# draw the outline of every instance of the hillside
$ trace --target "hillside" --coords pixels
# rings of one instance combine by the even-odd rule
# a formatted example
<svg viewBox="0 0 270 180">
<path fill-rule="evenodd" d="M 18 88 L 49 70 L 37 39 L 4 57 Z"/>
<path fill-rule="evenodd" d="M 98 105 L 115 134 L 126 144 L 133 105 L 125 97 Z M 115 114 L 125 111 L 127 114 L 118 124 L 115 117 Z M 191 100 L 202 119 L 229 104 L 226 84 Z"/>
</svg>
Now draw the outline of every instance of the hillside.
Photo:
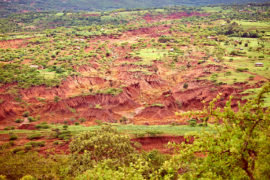
<svg viewBox="0 0 270 180">
<path fill-rule="evenodd" d="M 208 0 L 192 0 L 194 1 L 188 0 L 150 0 L 146 1 L 142 0 L 133 0 L 135 1 L 127 0 L 112 0 L 114 1 L 106 0 L 65 0 L 67 1 L 61 0 L 8 0 L 0 2 L 0 15 L 6 15 L 12 12 L 33 11 L 56 10 L 85 10 L 89 11 L 98 10 L 106 10 L 124 8 L 146 8 L 161 7 L 179 5 L 199 6 L 203 5 L 218 4 L 234 4 L 235 2 L 234 0 L 214 0 L 216 1 Z M 269 2 L 266 0 L 238 0 L 237 3 L 241 4 L 243 3 L 256 2 L 256 3 Z"/>
<path fill-rule="evenodd" d="M 223 179 L 259 180 L 270 179 L 270 7 L 270 3 L 231 5 L 193 6 L 183 6 L 136 9 L 124 9 L 110 10 L 114 7 L 161 6 L 175 3 L 172 1 L 150 1 L 137 3 L 124 1 L 114 1 L 107 4 L 103 0 L 92 4 L 82 0 L 64 1 L 18 1 L 2 4 L 2 14 L 6 16 L 0 18 L 0 180 L 55 180 L 59 179 L 72 180 L 101 180 L 206 179 L 210 180 Z M 61 11 L 67 9 L 88 9 L 93 11 Z M 107 11 L 96 11 L 100 8 L 111 8 Z"/>
</svg>

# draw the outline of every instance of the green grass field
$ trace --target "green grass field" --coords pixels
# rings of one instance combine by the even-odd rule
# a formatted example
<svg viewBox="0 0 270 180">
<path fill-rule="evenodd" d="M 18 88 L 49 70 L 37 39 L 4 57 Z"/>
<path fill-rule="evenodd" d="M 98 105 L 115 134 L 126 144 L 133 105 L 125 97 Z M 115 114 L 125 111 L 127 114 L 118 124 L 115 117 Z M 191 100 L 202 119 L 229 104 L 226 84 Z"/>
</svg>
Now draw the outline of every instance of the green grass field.
<svg viewBox="0 0 270 180">
<path fill-rule="evenodd" d="M 203 127 L 199 126 L 193 127 L 186 125 L 173 126 L 171 125 L 151 125 L 147 126 L 143 125 L 127 125 L 115 124 L 111 124 L 111 125 L 122 133 L 125 133 L 131 135 L 137 135 L 135 134 L 145 135 L 153 133 L 153 134 L 168 135 L 178 135 L 180 136 L 188 134 L 193 134 L 205 131 L 210 132 L 215 132 L 212 125 L 210 125 L 207 127 Z M 0 131 L 0 134 L 7 134 L 11 133 L 18 134 L 28 134 L 39 133 L 46 134 L 50 132 L 52 128 L 57 128 L 62 129 L 63 125 L 50 125 L 51 129 L 35 130 L 18 130 L 20 129 L 12 130 L 8 130 Z M 80 125 L 69 125 L 68 129 L 73 135 L 84 131 L 92 131 L 100 128 L 102 126 L 90 126 L 88 127 Z"/>
<path fill-rule="evenodd" d="M 135 55 L 139 56 L 140 58 L 141 56 L 141 61 L 134 63 L 137 65 L 152 65 L 154 60 L 161 60 L 164 55 L 166 55 L 168 53 L 167 50 L 151 48 L 147 49 L 143 49 L 135 53 Z"/>
</svg>

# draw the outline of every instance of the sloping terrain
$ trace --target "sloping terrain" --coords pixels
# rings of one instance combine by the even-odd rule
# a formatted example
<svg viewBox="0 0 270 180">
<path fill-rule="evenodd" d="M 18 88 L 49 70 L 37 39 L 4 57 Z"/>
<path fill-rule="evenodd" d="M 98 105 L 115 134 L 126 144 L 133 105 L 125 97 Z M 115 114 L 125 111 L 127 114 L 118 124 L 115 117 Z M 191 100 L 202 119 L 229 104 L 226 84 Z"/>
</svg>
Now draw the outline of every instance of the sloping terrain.
<svg viewBox="0 0 270 180">
<path fill-rule="evenodd" d="M 147 8 L 162 7 L 180 5 L 187 5 L 198 6 L 214 4 L 232 4 L 236 1 L 230 0 L 227 1 L 223 0 L 217 0 L 213 1 L 209 0 L 193 0 L 195 1 L 188 0 L 147 0 L 149 1 L 137 0 L 132 1 L 130 0 L 82 0 L 48 0 L 44 1 L 36 0 L 7 0 L 0 2 L 0 11 L 2 15 L 6 15 L 3 13 L 17 12 L 36 11 L 59 10 L 63 11 L 72 10 L 83 10 L 87 11 L 92 10 L 107 10 L 125 8 Z M 237 3 L 241 4 L 244 3 L 258 2 L 256 3 L 265 2 L 269 2 L 266 0 L 252 0 L 254 1 L 246 0 L 238 0 Z"/>
</svg>

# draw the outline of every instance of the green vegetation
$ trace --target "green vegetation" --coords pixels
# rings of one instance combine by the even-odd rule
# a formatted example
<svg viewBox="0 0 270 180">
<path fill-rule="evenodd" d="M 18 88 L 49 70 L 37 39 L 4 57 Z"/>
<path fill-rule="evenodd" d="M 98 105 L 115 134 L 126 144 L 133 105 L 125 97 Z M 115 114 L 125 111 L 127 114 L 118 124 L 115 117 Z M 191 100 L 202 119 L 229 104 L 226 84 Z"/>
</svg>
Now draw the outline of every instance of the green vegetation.
<svg viewBox="0 0 270 180">
<path fill-rule="evenodd" d="M 181 176 L 184 178 L 199 178 L 222 179 L 227 178 L 231 179 L 240 177 L 248 179 L 267 179 L 269 176 L 269 162 L 267 162 L 269 158 L 269 109 L 263 109 L 261 104 L 263 95 L 264 94 L 270 91 L 270 85 L 268 85 L 261 89 L 261 90 L 255 99 L 248 101 L 245 105 L 241 106 L 239 104 L 239 110 L 235 113 L 231 107 L 231 100 L 227 102 L 226 107 L 221 111 L 217 109 L 215 110 L 212 109 L 212 115 L 217 119 L 216 129 L 218 133 L 214 134 L 204 133 L 195 137 L 201 139 L 191 144 L 174 145 L 178 149 L 176 158 L 171 161 L 171 166 L 176 165 L 176 167 L 188 170 Z M 212 102 L 211 107 L 214 109 L 217 98 Z M 222 119 L 224 126 L 220 126 L 218 121 Z M 196 156 L 195 152 L 201 152 L 203 156 Z"/>
<path fill-rule="evenodd" d="M 261 88 L 258 88 L 254 89 L 249 89 L 245 91 L 242 92 L 242 94 L 247 94 L 249 95 L 242 98 L 244 99 L 251 99 L 255 98 L 257 94 L 261 91 Z M 263 107 L 270 107 L 270 93 L 265 93 L 263 97 L 262 98 L 263 103 Z"/>
<path fill-rule="evenodd" d="M 31 140 L 35 139 L 39 139 L 43 137 L 41 134 L 37 133 L 36 134 L 32 134 L 27 137 L 27 139 Z"/>
<path fill-rule="evenodd" d="M 174 0 L 164 1 L 92 1 L 88 0 L 44 1 L 33 0 L 0 2 L 0 120 L 2 124 L 0 148 L 0 179 L 156 179 L 269 179 L 270 170 L 269 119 L 270 96 L 269 90 L 270 66 L 270 3 L 256 3 L 242 4 L 245 0 L 238 1 L 241 4 L 226 5 L 159 7 L 167 5 L 221 3 L 226 1 L 178 1 Z M 169 140 L 177 142 L 166 145 Z M 147 9 L 152 6 L 160 8 Z"/>
<path fill-rule="evenodd" d="M 166 50 L 152 49 L 143 49 L 139 51 L 140 52 L 135 53 L 135 55 L 140 57 L 141 59 L 142 60 L 135 63 L 137 65 L 147 65 L 149 66 L 153 64 L 153 61 L 158 61 L 162 59 L 166 54 L 167 52 Z"/>
</svg>

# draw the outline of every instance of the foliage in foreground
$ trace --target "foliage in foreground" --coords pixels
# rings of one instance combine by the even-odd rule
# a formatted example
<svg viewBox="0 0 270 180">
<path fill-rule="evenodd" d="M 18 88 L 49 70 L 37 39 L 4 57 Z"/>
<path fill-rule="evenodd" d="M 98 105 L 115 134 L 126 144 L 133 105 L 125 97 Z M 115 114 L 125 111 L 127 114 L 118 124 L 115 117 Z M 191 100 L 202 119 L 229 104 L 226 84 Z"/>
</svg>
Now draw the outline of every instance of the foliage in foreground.
<svg viewBox="0 0 270 180">
<path fill-rule="evenodd" d="M 200 178 L 217 179 L 270 179 L 270 135 L 269 131 L 270 125 L 270 108 L 263 108 L 263 103 L 262 103 L 264 94 L 270 91 L 270 84 L 267 84 L 254 100 L 249 101 L 243 106 L 239 105 L 239 109 L 236 113 L 231 107 L 231 101 L 227 102 L 226 106 L 223 110 L 211 108 L 210 115 L 216 119 L 216 134 L 212 134 L 206 133 L 197 137 L 198 139 L 192 144 L 173 145 L 178 149 L 177 155 L 170 160 L 170 166 L 175 167 L 175 171 L 180 169 L 184 172 L 180 175 L 185 179 L 196 179 Z M 223 125 L 218 125 L 222 121 Z"/>
<path fill-rule="evenodd" d="M 70 144 L 70 155 L 56 156 L 46 158 L 36 153 L 31 152 L 23 153 L 0 152 L 0 173 L 10 179 L 19 179 L 26 175 L 30 175 L 38 179 L 100 179 L 101 176 L 104 179 L 145 179 L 252 179 L 270 179 L 270 134 L 269 128 L 270 112 L 269 108 L 263 108 L 263 98 L 264 94 L 270 91 L 270 84 L 267 84 L 258 95 L 256 99 L 249 101 L 243 106 L 239 105 L 237 113 L 231 107 L 231 101 L 228 101 L 226 106 L 222 111 L 214 106 L 215 99 L 210 105 L 210 108 L 204 110 L 208 115 L 216 119 L 215 134 L 206 132 L 196 136 L 193 144 L 180 144 L 182 145 L 171 144 L 177 150 L 173 156 L 163 155 L 156 151 L 152 151 L 147 153 L 139 153 L 132 145 L 128 137 L 121 134 L 110 126 L 104 126 L 98 130 L 90 132 L 84 132 L 76 136 Z M 223 124 L 219 125 L 222 120 Z"/>
<path fill-rule="evenodd" d="M 0 174 L 5 175 L 7 179 L 11 179 L 13 180 L 22 178 L 22 177 L 30 174 L 37 179 L 56 179 L 61 178 L 64 173 L 64 170 L 66 166 L 67 160 L 65 157 L 61 156 L 57 156 L 49 157 L 45 158 L 44 156 L 39 154 L 36 152 L 21 153 L 19 152 L 15 154 L 11 152 L 5 152 L 0 155 Z"/>
<path fill-rule="evenodd" d="M 126 164 L 133 161 L 132 154 L 134 154 L 135 150 L 130 141 L 128 136 L 123 135 L 114 129 L 109 126 L 105 126 L 98 130 L 94 131 L 84 132 L 76 136 L 73 140 L 70 145 L 71 159 L 70 158 L 71 166 L 71 171 L 76 174 L 78 172 L 83 172 L 88 169 L 96 163 L 103 160 L 110 159 L 114 161 L 118 164 Z"/>
</svg>

